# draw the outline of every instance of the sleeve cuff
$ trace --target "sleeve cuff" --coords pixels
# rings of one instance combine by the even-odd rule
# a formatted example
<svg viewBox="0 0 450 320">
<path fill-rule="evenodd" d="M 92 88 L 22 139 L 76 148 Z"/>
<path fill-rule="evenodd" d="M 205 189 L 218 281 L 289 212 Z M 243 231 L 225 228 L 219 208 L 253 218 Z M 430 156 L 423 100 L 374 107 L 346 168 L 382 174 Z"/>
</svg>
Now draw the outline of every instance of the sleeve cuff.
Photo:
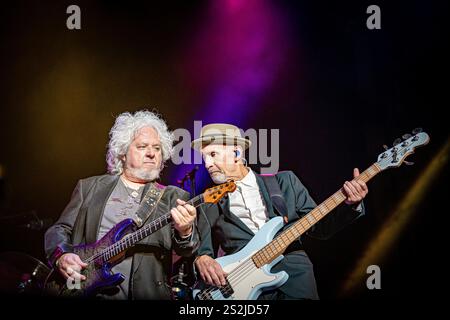
<svg viewBox="0 0 450 320">
<path fill-rule="evenodd" d="M 68 245 L 61 245 L 57 247 L 48 259 L 48 265 L 52 268 L 56 267 L 56 263 L 57 261 L 63 254 L 73 252 L 73 250 L 72 246 Z"/>
<path fill-rule="evenodd" d="M 175 232 L 175 238 L 177 242 L 190 242 L 192 239 L 193 232 L 192 232 L 187 236 L 181 236 L 177 233 L 179 232 Z"/>
<path fill-rule="evenodd" d="M 361 213 L 363 209 L 362 201 L 357 204 L 359 205 L 353 205 L 352 208 L 354 211 Z"/>
</svg>

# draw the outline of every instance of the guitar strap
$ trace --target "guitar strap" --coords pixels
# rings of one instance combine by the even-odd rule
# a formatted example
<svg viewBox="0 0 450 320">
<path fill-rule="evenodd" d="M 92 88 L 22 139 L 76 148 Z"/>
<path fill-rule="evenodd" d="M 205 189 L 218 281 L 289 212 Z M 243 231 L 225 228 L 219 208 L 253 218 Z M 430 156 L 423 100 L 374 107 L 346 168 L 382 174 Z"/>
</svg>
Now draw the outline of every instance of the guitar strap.
<svg viewBox="0 0 450 320">
<path fill-rule="evenodd" d="M 132 217 L 138 227 L 138 228 L 142 227 L 147 220 L 157 207 L 165 191 L 165 187 L 157 183 L 150 183 L 149 187 L 144 197 L 141 202 L 140 206 L 136 212 Z"/>
<path fill-rule="evenodd" d="M 274 208 L 278 213 L 278 214 L 282 216 L 285 223 L 288 223 L 288 212 L 285 200 L 282 193 L 277 180 L 275 174 L 263 174 L 265 175 L 260 175 L 262 178 L 269 194 Z"/>
</svg>

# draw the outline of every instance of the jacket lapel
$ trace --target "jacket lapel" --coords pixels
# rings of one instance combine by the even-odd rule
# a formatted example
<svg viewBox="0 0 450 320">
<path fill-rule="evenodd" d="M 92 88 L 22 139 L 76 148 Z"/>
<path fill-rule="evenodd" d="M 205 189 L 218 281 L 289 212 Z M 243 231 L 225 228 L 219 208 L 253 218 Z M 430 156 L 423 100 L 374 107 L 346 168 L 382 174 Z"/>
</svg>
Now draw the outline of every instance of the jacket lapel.
<svg viewBox="0 0 450 320">
<path fill-rule="evenodd" d="M 119 180 L 119 176 L 114 176 L 108 175 L 98 181 L 94 191 L 95 197 L 92 198 L 91 203 L 87 210 L 86 233 L 86 239 L 87 243 L 92 243 L 97 241 L 98 230 L 100 225 L 100 223 L 107 201 Z"/>
<path fill-rule="evenodd" d="M 240 218 L 239 218 L 230 211 L 230 202 L 229 197 L 226 197 L 225 200 L 219 202 L 221 209 L 225 216 L 229 219 L 238 227 L 253 237 L 255 235 L 253 231 L 252 231 L 242 222 Z"/>
</svg>

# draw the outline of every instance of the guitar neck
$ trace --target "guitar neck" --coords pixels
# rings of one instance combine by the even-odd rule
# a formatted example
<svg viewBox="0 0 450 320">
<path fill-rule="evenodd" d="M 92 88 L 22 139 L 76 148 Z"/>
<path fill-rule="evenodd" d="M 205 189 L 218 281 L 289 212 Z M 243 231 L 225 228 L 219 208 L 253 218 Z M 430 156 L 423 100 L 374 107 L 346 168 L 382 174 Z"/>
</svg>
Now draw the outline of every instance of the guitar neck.
<svg viewBox="0 0 450 320">
<path fill-rule="evenodd" d="M 145 225 L 141 228 L 134 232 L 126 236 L 119 241 L 107 248 L 106 252 L 111 252 L 110 256 L 114 256 L 126 250 L 150 235 L 168 224 L 172 221 L 171 215 L 172 214 L 168 213 L 152 221 Z M 197 207 L 203 203 L 204 203 L 203 193 L 186 202 L 195 207 Z"/>
<path fill-rule="evenodd" d="M 271 262 L 285 251 L 288 246 L 339 205 L 346 199 L 346 197 L 342 189 L 342 188 L 335 193 L 292 225 L 264 247 L 257 252 L 252 257 L 252 259 L 258 268 L 263 266 Z M 353 180 L 358 180 L 367 182 L 381 171 L 378 165 L 375 163 Z"/>
<path fill-rule="evenodd" d="M 172 221 L 171 215 L 172 214 L 168 213 L 152 221 L 146 225 L 130 235 L 130 236 L 136 240 L 130 245 L 133 245 L 168 224 Z M 186 202 L 195 207 L 197 207 L 203 203 L 204 203 L 203 195 L 201 194 Z"/>
</svg>

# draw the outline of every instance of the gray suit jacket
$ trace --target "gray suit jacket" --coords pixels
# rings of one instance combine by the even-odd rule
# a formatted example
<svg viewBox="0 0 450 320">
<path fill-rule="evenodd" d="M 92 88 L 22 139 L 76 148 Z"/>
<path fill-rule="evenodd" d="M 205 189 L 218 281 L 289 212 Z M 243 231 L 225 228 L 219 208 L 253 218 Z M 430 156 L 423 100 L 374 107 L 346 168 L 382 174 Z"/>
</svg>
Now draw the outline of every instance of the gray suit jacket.
<svg viewBox="0 0 450 320">
<path fill-rule="evenodd" d="M 56 223 L 48 229 L 45 235 L 45 249 L 49 264 L 53 266 L 58 257 L 63 253 L 72 251 L 72 246 L 96 242 L 99 228 L 105 206 L 108 199 L 119 180 L 119 176 L 107 175 L 88 177 L 79 181 L 73 193 L 70 201 Z M 134 248 L 130 285 L 130 299 L 170 299 L 170 291 L 167 285 L 171 271 L 172 249 L 180 256 L 191 256 L 198 247 L 199 241 L 198 233 L 195 229 L 191 238 L 187 240 L 178 239 L 173 229 L 166 226 L 138 243 Z M 167 186 L 158 206 L 153 214 L 148 218 L 147 223 L 156 218 L 170 212 L 170 209 L 176 206 L 176 199 L 189 200 L 189 194 L 181 189 L 173 186 Z M 144 188 L 143 195 L 147 192 L 148 185 Z"/>
<path fill-rule="evenodd" d="M 228 198 L 216 204 L 202 205 L 198 213 L 198 225 L 201 243 L 197 255 L 209 255 L 215 259 L 219 246 L 224 250 L 225 254 L 231 254 L 240 250 L 250 241 L 254 234 L 239 218 L 230 212 Z M 283 270 L 289 274 L 289 280 L 279 289 L 286 294 L 295 298 L 318 299 L 318 295 L 313 270 L 313 266 L 305 251 L 301 250 L 301 239 L 297 239 L 296 248 L 284 255 L 284 259 L 272 268 L 273 273 Z M 292 171 L 279 172 L 276 177 L 287 206 L 289 222 L 280 232 L 287 228 L 293 223 L 317 206 L 305 187 Z M 346 225 L 362 215 L 365 211 L 358 212 L 347 206 L 340 206 L 336 211 L 329 214 L 305 234 L 320 239 L 327 239 Z M 258 184 L 263 196 L 270 218 L 277 216 L 273 208 L 269 194 L 261 177 L 256 175 Z"/>
</svg>

